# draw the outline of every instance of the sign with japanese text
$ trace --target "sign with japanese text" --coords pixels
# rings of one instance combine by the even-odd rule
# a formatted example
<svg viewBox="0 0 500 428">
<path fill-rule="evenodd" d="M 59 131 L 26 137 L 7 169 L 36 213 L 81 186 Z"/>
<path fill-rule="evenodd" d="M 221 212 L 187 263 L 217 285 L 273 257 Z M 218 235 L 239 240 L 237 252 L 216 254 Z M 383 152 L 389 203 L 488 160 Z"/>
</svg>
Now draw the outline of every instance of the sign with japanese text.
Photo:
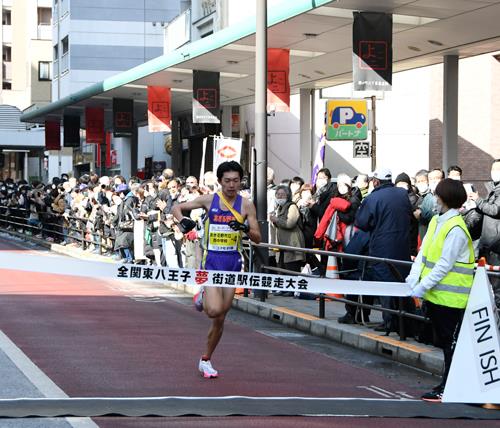
<svg viewBox="0 0 500 428">
<path fill-rule="evenodd" d="M 86 143 L 103 144 L 105 136 L 104 125 L 104 109 L 100 108 L 93 108 L 87 107 L 85 110 L 86 139 Z"/>
<path fill-rule="evenodd" d="M 353 158 L 369 158 L 370 156 L 370 145 L 368 141 L 354 141 L 353 144 Z"/>
<path fill-rule="evenodd" d="M 392 15 L 378 12 L 353 12 L 354 17 L 353 28 L 353 83 L 355 91 L 365 91 L 370 90 L 387 91 L 392 89 Z"/>
<path fill-rule="evenodd" d="M 192 123 L 220 123 L 220 89 L 219 84 L 220 76 L 220 72 L 214 72 L 197 70 L 193 70 L 193 118 Z"/>
<path fill-rule="evenodd" d="M 60 143 L 60 121 L 45 121 L 45 150 L 61 150 Z"/>
<path fill-rule="evenodd" d="M 331 100 L 327 101 L 327 116 L 326 120 L 327 130 L 326 136 L 327 140 L 366 140 L 368 133 L 367 108 L 367 104 L 366 100 L 355 100 L 340 99 L 336 100 Z"/>
<path fill-rule="evenodd" d="M 149 132 L 171 132 L 171 89 L 168 87 L 148 86 L 148 128 Z"/>
<path fill-rule="evenodd" d="M 290 97 L 289 74 L 289 58 L 290 56 L 289 49 L 283 49 L 269 48 L 267 55 L 267 111 L 271 111 L 290 112 Z"/>
<path fill-rule="evenodd" d="M 113 133 L 114 137 L 128 137 L 132 135 L 134 130 L 134 101 L 131 99 L 123 99 L 113 98 Z"/>
</svg>

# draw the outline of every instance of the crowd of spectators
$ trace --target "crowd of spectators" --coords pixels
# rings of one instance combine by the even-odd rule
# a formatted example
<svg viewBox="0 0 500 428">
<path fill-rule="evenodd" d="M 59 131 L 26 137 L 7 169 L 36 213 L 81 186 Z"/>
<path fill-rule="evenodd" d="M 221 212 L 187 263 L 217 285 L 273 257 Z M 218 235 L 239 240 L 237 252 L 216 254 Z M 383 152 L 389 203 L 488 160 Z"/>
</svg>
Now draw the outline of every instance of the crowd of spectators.
<svg viewBox="0 0 500 428">
<path fill-rule="evenodd" d="M 162 174 L 147 180 L 132 178 L 84 175 L 77 179 L 64 174 L 48 184 L 7 179 L 0 182 L 0 227 L 32 235 L 64 245 L 76 246 L 126 262 L 146 263 L 172 267 L 199 268 L 201 253 L 200 244 L 203 233 L 204 210 L 192 211 L 190 217 L 199 224 L 196 229 L 183 236 L 170 213 L 174 205 L 217 190 L 217 180 L 213 172 L 206 172 L 200 183 L 197 177 L 175 177 L 172 169 L 165 169 Z M 300 248 L 313 248 L 410 261 L 417 253 L 431 218 L 440 212 L 434 192 L 438 183 L 446 177 L 461 180 L 463 171 L 457 166 L 451 166 L 446 173 L 439 169 L 418 171 L 413 178 L 404 172 L 394 177 L 390 170 L 381 168 L 370 174 L 360 174 L 353 178 L 340 172 L 335 178 L 327 168 L 319 170 L 312 185 L 299 176 L 276 183 L 273 170 L 268 168 L 267 198 L 270 242 Z M 472 184 L 463 183 L 469 198 L 460 210 L 474 242 L 476 257 L 485 256 L 490 264 L 500 265 L 500 159 L 492 164 L 491 180 L 481 198 Z M 341 271 L 349 271 L 344 277 L 381 281 L 403 281 L 409 270 L 401 266 L 392 267 L 385 263 L 358 263 L 345 259 L 339 261 Z M 306 268 L 319 274 L 325 274 L 327 259 L 297 251 L 270 252 L 269 264 L 298 273 Z M 338 320 L 343 323 L 368 322 L 370 310 L 358 310 L 356 306 L 347 305 L 345 315 Z M 384 314 L 384 324 L 376 327 L 381 331 L 397 330 L 397 318 Z M 244 197 L 251 198 L 249 179 L 243 178 L 241 192 Z M 395 298 L 379 299 L 384 307 L 395 308 Z M 500 302 L 500 289 L 494 281 L 497 306 Z M 371 303 L 374 298 L 365 298 L 365 303 Z M 413 308 L 413 301 L 409 298 L 407 304 Z M 347 296 L 352 300 L 358 300 L 358 296 Z"/>
</svg>

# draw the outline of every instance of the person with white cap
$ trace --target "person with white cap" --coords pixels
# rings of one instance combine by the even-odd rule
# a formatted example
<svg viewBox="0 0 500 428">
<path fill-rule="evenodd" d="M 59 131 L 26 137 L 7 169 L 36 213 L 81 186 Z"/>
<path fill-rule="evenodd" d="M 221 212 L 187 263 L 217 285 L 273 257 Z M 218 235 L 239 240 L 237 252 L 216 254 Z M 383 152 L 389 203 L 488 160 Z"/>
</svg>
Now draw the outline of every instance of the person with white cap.
<svg viewBox="0 0 500 428">
<path fill-rule="evenodd" d="M 356 215 L 355 226 L 370 234 L 368 255 L 376 257 L 410 261 L 410 243 L 409 239 L 410 223 L 413 212 L 406 190 L 392 185 L 392 172 L 387 168 L 379 168 L 371 174 L 374 189 L 363 201 Z M 374 262 L 369 264 L 366 279 L 376 281 L 403 281 L 407 273 L 407 269 L 396 266 L 400 276 L 385 263 Z M 384 311 L 383 317 L 385 322 L 376 330 L 389 332 L 397 330 L 396 319 Z M 395 304 L 393 297 L 380 297 L 383 308 L 393 309 Z"/>
</svg>

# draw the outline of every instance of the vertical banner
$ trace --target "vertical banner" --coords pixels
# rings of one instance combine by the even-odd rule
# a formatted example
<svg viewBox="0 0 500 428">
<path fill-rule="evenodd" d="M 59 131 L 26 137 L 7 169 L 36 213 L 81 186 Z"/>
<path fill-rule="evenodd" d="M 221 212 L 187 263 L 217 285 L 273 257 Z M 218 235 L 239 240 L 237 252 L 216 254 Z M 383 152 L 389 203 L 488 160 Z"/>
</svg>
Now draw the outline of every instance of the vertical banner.
<svg viewBox="0 0 500 428">
<path fill-rule="evenodd" d="M 267 110 L 271 111 L 290 112 L 290 97 L 289 74 L 289 49 L 282 49 L 268 48 L 267 57 Z"/>
<path fill-rule="evenodd" d="M 353 12 L 354 17 L 353 28 L 353 82 L 355 91 L 365 91 L 369 90 L 388 91 L 392 89 L 392 15 L 376 12 Z"/>
<path fill-rule="evenodd" d="M 114 137 L 130 137 L 133 133 L 134 129 L 134 101 L 131 99 L 125 99 L 113 98 L 113 129 Z"/>
<path fill-rule="evenodd" d="M 106 150 L 105 167 L 107 168 L 111 168 L 112 164 L 111 159 L 111 132 L 106 132 Z"/>
<path fill-rule="evenodd" d="M 221 136 L 214 136 L 214 154 L 213 171 L 216 172 L 219 165 L 224 162 L 229 161 L 233 161 L 240 162 L 241 158 L 242 139 L 229 138 Z"/>
<path fill-rule="evenodd" d="M 60 141 L 60 125 L 59 121 L 45 121 L 45 150 L 61 150 Z"/>
<path fill-rule="evenodd" d="M 76 147 L 76 148 L 80 147 L 80 117 L 76 116 L 64 115 L 63 120 L 63 135 L 64 135 L 63 139 L 64 147 Z"/>
<path fill-rule="evenodd" d="M 193 70 L 193 123 L 220 123 L 220 85 L 219 87 L 220 76 L 220 72 L 211 72 L 207 71 Z"/>
<path fill-rule="evenodd" d="M 93 108 L 87 107 L 85 110 L 86 138 L 86 143 L 102 144 L 104 141 L 104 110 L 101 108 Z"/>
<path fill-rule="evenodd" d="M 313 186 L 316 184 L 316 178 L 318 171 L 324 167 L 324 163 L 326 143 L 326 129 L 324 129 L 320 137 L 316 151 L 312 173 L 311 182 Z"/>
<path fill-rule="evenodd" d="M 148 128 L 149 132 L 171 132 L 171 89 L 168 87 L 152 86 L 148 86 Z"/>
</svg>

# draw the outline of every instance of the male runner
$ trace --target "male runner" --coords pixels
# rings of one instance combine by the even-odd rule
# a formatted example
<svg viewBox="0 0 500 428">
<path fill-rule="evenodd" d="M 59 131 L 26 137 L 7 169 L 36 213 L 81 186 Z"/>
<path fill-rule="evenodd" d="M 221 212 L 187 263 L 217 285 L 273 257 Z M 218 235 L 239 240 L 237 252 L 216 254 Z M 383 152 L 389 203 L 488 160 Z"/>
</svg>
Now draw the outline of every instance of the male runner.
<svg viewBox="0 0 500 428">
<path fill-rule="evenodd" d="M 206 209 L 205 233 L 202 246 L 203 248 L 202 269 L 241 272 L 242 260 L 240 252 L 241 242 L 241 232 L 246 233 L 253 242 L 260 243 L 261 235 L 256 216 L 256 210 L 253 203 L 239 195 L 240 187 L 240 182 L 243 176 L 243 169 L 239 163 L 232 161 L 221 163 L 217 170 L 217 178 L 222 190 L 218 193 L 200 196 L 194 200 L 180 204 L 174 207 L 172 211 L 173 216 L 179 221 L 179 226 L 182 232 L 186 233 L 194 228 L 196 223 L 188 217 L 183 217 L 182 211 L 187 212 L 200 207 Z M 204 310 L 208 317 L 212 319 L 212 325 L 209 331 L 206 352 L 199 361 L 199 370 L 205 378 L 216 378 L 219 374 L 212 366 L 210 361 L 213 353 L 222 335 L 225 317 L 231 306 L 235 291 L 235 288 L 221 288 L 207 287 L 201 289 L 199 293 L 193 297 L 196 308 L 200 311 Z"/>
</svg>

